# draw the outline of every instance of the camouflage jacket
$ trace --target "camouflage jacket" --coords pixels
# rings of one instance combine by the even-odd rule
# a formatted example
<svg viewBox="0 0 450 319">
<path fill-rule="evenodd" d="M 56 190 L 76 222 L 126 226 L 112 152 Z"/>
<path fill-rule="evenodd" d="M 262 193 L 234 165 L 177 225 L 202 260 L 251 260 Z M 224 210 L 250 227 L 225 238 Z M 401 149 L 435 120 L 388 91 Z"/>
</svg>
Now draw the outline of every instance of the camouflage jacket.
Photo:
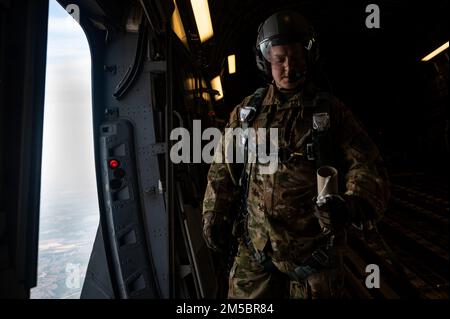
<svg viewBox="0 0 450 319">
<path fill-rule="evenodd" d="M 247 164 L 249 176 L 249 187 L 247 203 L 248 209 L 247 229 L 255 249 L 262 251 L 269 241 L 273 252 L 273 260 L 299 262 L 311 253 L 317 243 L 321 230 L 317 219 L 313 216 L 314 208 L 313 197 L 317 195 L 316 169 L 314 161 L 307 160 L 306 156 L 297 156 L 285 164 L 279 163 L 277 171 L 273 174 L 260 174 L 261 163 L 253 164 L 251 172 Z M 389 195 L 387 176 L 378 150 L 360 124 L 338 98 L 332 97 L 330 108 L 330 126 L 329 133 L 335 148 L 335 155 L 343 163 L 343 167 L 339 167 L 339 172 L 344 178 L 344 188 L 341 193 L 358 196 L 366 200 L 373 209 L 376 219 L 380 219 L 386 208 Z M 253 128 L 264 127 L 278 127 L 279 147 L 288 147 L 299 154 L 306 154 L 307 137 L 312 127 L 312 116 L 305 106 L 303 90 L 283 103 L 275 87 L 271 84 L 252 124 Z M 208 173 L 208 181 L 203 204 L 203 214 L 210 212 L 227 216 L 232 216 L 234 212 L 229 211 L 235 202 L 240 200 L 232 165 L 223 163 L 213 162 Z M 250 95 L 232 111 L 227 127 L 239 127 L 238 115 L 240 107 L 247 105 Z"/>
</svg>

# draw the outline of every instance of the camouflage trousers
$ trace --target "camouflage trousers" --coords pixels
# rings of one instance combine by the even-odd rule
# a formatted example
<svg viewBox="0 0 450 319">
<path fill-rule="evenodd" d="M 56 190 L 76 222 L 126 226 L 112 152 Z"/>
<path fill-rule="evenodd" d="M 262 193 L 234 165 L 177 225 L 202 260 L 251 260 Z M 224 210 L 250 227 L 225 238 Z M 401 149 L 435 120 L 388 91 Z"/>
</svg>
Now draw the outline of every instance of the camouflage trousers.
<svg viewBox="0 0 450 319">
<path fill-rule="evenodd" d="M 244 244 L 240 244 L 232 267 L 229 276 L 229 283 L 228 298 L 233 299 L 264 299 L 268 298 L 275 299 L 289 298 L 294 299 L 324 299 L 331 298 L 335 299 L 343 297 L 344 276 L 342 264 L 336 268 L 327 269 L 311 275 L 301 282 L 290 280 L 288 276 L 280 271 L 270 272 L 266 272 L 263 266 L 257 262 L 251 252 Z"/>
</svg>

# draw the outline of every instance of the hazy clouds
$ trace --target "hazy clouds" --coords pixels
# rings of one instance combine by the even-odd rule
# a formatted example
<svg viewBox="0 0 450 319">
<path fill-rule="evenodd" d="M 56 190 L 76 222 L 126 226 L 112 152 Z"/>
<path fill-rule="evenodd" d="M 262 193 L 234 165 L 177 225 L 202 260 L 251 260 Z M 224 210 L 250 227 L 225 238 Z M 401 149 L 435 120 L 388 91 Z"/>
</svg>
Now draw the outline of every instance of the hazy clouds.
<svg viewBox="0 0 450 319">
<path fill-rule="evenodd" d="M 42 177 L 42 192 L 46 193 L 55 191 L 91 187 L 95 189 L 95 185 L 91 105 L 91 66 L 89 46 L 83 31 L 76 21 L 70 16 L 54 1 L 50 1 L 50 13 L 48 29 L 48 39 L 45 108 Z"/>
<path fill-rule="evenodd" d="M 81 284 L 82 284 L 96 232 L 99 217 L 94 167 L 93 136 L 91 104 L 91 70 L 90 53 L 87 40 L 81 28 L 55 0 L 50 0 L 45 100 L 41 196 L 38 273 L 38 286 L 31 291 L 31 298 L 79 298 L 81 286 L 72 287 L 67 285 L 67 277 L 74 274 L 67 272 L 67 265 L 75 265 Z"/>
</svg>

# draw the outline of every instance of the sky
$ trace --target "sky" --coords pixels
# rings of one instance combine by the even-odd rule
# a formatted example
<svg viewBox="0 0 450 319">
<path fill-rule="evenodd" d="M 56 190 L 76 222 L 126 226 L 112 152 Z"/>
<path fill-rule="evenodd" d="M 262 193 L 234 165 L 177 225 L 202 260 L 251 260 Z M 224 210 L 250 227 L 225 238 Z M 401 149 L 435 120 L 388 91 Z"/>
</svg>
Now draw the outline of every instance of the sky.
<svg viewBox="0 0 450 319">
<path fill-rule="evenodd" d="M 38 269 L 38 284 L 31 292 L 31 298 L 79 298 L 99 220 L 98 203 L 95 180 L 91 93 L 91 68 L 90 51 L 86 37 L 81 27 L 55 0 L 50 0 L 49 14 L 46 79 L 44 114 L 44 127 L 42 163 Z M 79 278 L 76 285 L 70 284 L 74 274 Z"/>
<path fill-rule="evenodd" d="M 95 188 L 93 153 L 93 144 L 91 102 L 91 69 L 90 52 L 87 40 L 83 31 L 76 21 L 54 0 L 50 0 L 48 35 L 47 64 L 45 102 L 42 177 L 42 189 L 44 193 L 59 190 L 71 190 L 78 187 L 87 188 Z"/>
</svg>

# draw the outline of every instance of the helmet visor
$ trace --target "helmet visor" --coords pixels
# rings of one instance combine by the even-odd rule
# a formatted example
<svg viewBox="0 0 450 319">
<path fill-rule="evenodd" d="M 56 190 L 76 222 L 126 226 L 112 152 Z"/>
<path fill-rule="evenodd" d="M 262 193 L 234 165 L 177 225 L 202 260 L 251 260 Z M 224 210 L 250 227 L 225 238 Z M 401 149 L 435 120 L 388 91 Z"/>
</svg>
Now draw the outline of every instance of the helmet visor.
<svg viewBox="0 0 450 319">
<path fill-rule="evenodd" d="M 313 40 L 306 41 L 306 46 L 303 41 L 299 41 L 299 37 L 278 37 L 264 40 L 259 44 L 259 48 L 261 52 L 265 59 L 269 62 L 271 62 L 271 56 L 270 52 L 272 47 L 275 46 L 293 44 L 291 45 L 299 44 L 305 48 L 306 52 L 310 50 L 312 46 L 312 42 Z"/>
</svg>

